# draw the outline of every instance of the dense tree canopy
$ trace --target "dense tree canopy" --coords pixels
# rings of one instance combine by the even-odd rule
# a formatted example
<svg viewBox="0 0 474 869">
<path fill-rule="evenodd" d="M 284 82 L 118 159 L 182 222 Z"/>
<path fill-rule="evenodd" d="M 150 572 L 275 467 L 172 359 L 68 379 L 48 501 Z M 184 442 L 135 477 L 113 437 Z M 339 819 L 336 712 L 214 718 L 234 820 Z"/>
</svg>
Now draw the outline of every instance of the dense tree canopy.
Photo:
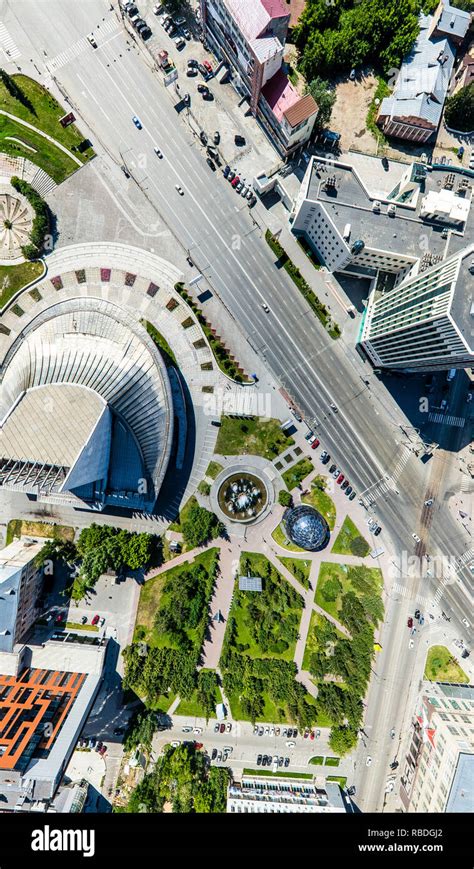
<svg viewBox="0 0 474 869">
<path fill-rule="evenodd" d="M 316 126 L 320 129 L 329 126 L 333 107 L 336 97 L 335 91 L 330 89 L 328 81 L 317 76 L 307 85 L 306 92 L 311 94 L 316 102 L 319 110 L 316 121 Z"/>
<path fill-rule="evenodd" d="M 203 545 L 210 539 L 216 538 L 222 533 L 223 527 L 215 515 L 215 514 L 207 510 L 196 503 L 191 506 L 182 525 L 182 531 L 184 540 L 187 545 L 192 548 Z"/>
<path fill-rule="evenodd" d="M 418 16 L 423 4 L 420 0 L 330 0 L 308 0 L 295 31 L 295 41 L 301 53 L 300 68 L 309 83 L 318 76 L 331 77 L 367 64 L 373 65 L 386 72 L 393 67 L 399 67 L 404 56 L 411 47 L 418 34 Z"/>
<path fill-rule="evenodd" d="M 445 109 L 445 122 L 449 128 L 465 132 L 470 132 L 474 130 L 474 82 L 473 82 L 448 98 Z"/>
</svg>

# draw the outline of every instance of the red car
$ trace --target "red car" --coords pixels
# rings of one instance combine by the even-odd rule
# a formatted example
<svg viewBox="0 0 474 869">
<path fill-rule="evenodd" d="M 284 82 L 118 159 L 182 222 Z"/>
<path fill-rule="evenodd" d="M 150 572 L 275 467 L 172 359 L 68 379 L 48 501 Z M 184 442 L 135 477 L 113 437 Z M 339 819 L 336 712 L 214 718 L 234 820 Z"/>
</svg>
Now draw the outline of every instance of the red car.
<svg viewBox="0 0 474 869">
<path fill-rule="evenodd" d="M 220 725 L 220 732 L 223 733 L 225 732 L 225 725 L 226 724 L 222 723 Z"/>
<path fill-rule="evenodd" d="M 211 64 L 208 60 L 204 60 L 202 64 L 209 73 L 211 73 L 213 72 L 213 68 Z"/>
<path fill-rule="evenodd" d="M 413 618 L 411 617 L 409 617 L 407 621 L 407 624 L 408 628 L 412 628 L 413 624 Z"/>
<path fill-rule="evenodd" d="M 310 739 L 314 741 L 315 735 L 314 731 L 311 731 L 310 735 Z"/>
<path fill-rule="evenodd" d="M 235 188 L 239 182 L 240 181 L 240 177 L 239 176 L 235 176 L 231 183 L 231 186 Z"/>
<path fill-rule="evenodd" d="M 320 440 L 316 438 L 316 439 L 311 445 L 312 449 L 316 449 L 320 444 Z"/>
<path fill-rule="evenodd" d="M 97 625 L 99 621 L 100 617 L 97 613 L 93 618 L 91 624 L 93 625 Z"/>
<path fill-rule="evenodd" d="M 339 484 L 341 484 L 342 483 L 344 479 L 344 476 L 341 472 L 337 478 L 336 482 Z"/>
</svg>

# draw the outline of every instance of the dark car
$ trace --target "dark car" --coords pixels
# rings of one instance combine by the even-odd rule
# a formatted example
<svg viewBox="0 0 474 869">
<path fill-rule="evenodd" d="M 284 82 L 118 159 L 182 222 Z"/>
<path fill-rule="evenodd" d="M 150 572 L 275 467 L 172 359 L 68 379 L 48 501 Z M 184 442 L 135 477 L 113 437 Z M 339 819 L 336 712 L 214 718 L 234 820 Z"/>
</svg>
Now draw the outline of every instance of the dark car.
<svg viewBox="0 0 474 869">
<path fill-rule="evenodd" d="M 203 100 L 209 101 L 213 101 L 214 99 L 213 93 L 208 90 L 207 92 L 202 93 L 202 96 Z"/>
<path fill-rule="evenodd" d="M 419 619 L 420 615 L 420 610 L 418 609 L 416 609 L 414 615 L 416 619 Z"/>
<path fill-rule="evenodd" d="M 327 464 L 328 464 L 330 460 L 330 456 L 328 453 L 326 456 L 321 459 L 322 464 L 326 465 Z"/>
<path fill-rule="evenodd" d="M 377 526 L 373 533 L 374 533 L 374 536 L 378 536 L 381 532 L 382 529 L 381 526 Z"/>
<path fill-rule="evenodd" d="M 64 615 L 61 613 L 60 613 L 56 616 L 55 621 L 56 624 L 60 624 L 62 623 L 64 619 Z"/>
<path fill-rule="evenodd" d="M 253 208 L 255 205 L 257 201 L 257 198 L 253 193 L 248 203 L 250 208 Z"/>
<path fill-rule="evenodd" d="M 130 178 L 130 174 L 125 166 L 126 165 L 121 165 L 121 167 L 120 167 L 126 178 Z"/>
<path fill-rule="evenodd" d="M 220 725 L 220 733 L 224 733 L 225 731 L 225 725 L 226 724 L 222 723 Z"/>
<path fill-rule="evenodd" d="M 397 761 L 395 761 L 390 764 L 390 769 L 394 770 L 399 766 L 399 762 Z"/>
<path fill-rule="evenodd" d="M 183 97 L 183 101 L 187 107 L 188 106 L 190 105 L 190 95 L 189 93 L 185 93 Z"/>
<path fill-rule="evenodd" d="M 237 146 L 242 146 L 246 144 L 246 141 L 244 137 L 240 135 L 236 134 L 234 137 L 234 141 Z"/>
<path fill-rule="evenodd" d="M 224 168 L 223 173 L 224 178 L 227 178 L 230 172 L 230 168 L 227 164 Z"/>
<path fill-rule="evenodd" d="M 220 143 L 220 135 L 219 131 L 215 131 L 213 138 L 214 144 L 217 145 Z"/>
<path fill-rule="evenodd" d="M 188 59 L 187 65 L 191 68 L 195 68 L 197 69 L 199 65 L 197 60 L 190 58 L 192 59 Z"/>
<path fill-rule="evenodd" d="M 87 616 L 85 614 L 81 619 L 81 624 L 86 624 L 88 620 Z"/>
<path fill-rule="evenodd" d="M 408 628 L 412 628 L 413 626 L 413 618 L 411 617 L 409 617 L 407 621 L 407 626 Z"/>
<path fill-rule="evenodd" d="M 186 72 L 187 77 L 193 77 L 197 75 L 197 71 L 196 69 L 192 67 L 188 67 L 187 71 Z"/>
<path fill-rule="evenodd" d="M 216 171 L 216 167 L 215 164 L 209 156 L 206 160 L 207 165 L 211 168 L 212 171 Z"/>
<path fill-rule="evenodd" d="M 469 657 L 470 653 L 471 652 L 467 649 L 464 649 L 461 655 L 462 658 L 465 659 Z"/>
<path fill-rule="evenodd" d="M 227 179 L 230 183 L 231 182 L 234 180 L 236 174 L 234 170 L 232 170 L 228 173 Z"/>
<path fill-rule="evenodd" d="M 388 171 L 389 169 L 389 162 L 386 156 L 383 156 L 381 160 L 382 165 L 385 171 Z"/>
<path fill-rule="evenodd" d="M 349 485 L 348 485 L 345 491 L 346 496 L 349 496 L 352 492 L 353 491 L 351 486 Z"/>
<path fill-rule="evenodd" d="M 290 758 L 288 757 L 286 757 L 284 762 L 284 766 L 287 767 L 289 766 L 290 762 Z"/>
<path fill-rule="evenodd" d="M 95 750 L 98 751 L 102 748 L 104 742 L 100 741 L 96 743 Z"/>
<path fill-rule="evenodd" d="M 201 131 L 200 135 L 200 139 L 203 144 L 206 145 L 208 140 L 207 133 L 206 135 L 205 131 Z"/>
<path fill-rule="evenodd" d="M 215 760 L 217 756 L 217 750 L 215 747 L 212 751 L 211 758 L 211 760 Z"/>
<path fill-rule="evenodd" d="M 148 27 L 146 27 L 141 30 L 139 34 L 144 41 L 148 40 L 152 35 L 152 30 Z"/>
<path fill-rule="evenodd" d="M 349 500 L 354 500 L 354 497 L 355 499 L 357 493 L 355 492 L 357 491 L 353 490 L 350 495 L 349 498 Z"/>
<path fill-rule="evenodd" d="M 260 753 L 257 758 L 257 764 L 259 767 L 262 763 L 262 756 Z"/>
<path fill-rule="evenodd" d="M 341 486 L 341 488 L 342 490 L 347 489 L 348 485 L 349 487 L 349 482 L 346 478 L 346 480 L 344 480 Z"/>
<path fill-rule="evenodd" d="M 328 471 L 332 474 L 336 469 L 337 465 L 333 463 Z"/>
<path fill-rule="evenodd" d="M 124 732 L 124 728 L 122 727 L 115 727 L 113 731 L 113 734 L 116 735 L 122 735 Z"/>
<path fill-rule="evenodd" d="M 203 93 L 209 92 L 209 90 L 208 86 L 201 83 L 199 83 L 197 87 L 198 92 Z"/>
</svg>

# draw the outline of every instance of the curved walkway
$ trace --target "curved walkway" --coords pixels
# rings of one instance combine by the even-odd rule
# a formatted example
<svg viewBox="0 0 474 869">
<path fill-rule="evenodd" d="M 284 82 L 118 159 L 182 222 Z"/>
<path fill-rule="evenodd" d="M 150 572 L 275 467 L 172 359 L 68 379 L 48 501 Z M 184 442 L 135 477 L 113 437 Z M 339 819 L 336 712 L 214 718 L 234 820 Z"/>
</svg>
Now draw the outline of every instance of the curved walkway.
<svg viewBox="0 0 474 869">
<path fill-rule="evenodd" d="M 33 125 L 10 113 L 0 109 L 0 114 L 5 116 L 25 127 L 33 131 L 47 140 L 54 145 L 72 159 L 77 165 L 81 167 L 84 165 L 72 152 L 51 136 Z"/>
</svg>

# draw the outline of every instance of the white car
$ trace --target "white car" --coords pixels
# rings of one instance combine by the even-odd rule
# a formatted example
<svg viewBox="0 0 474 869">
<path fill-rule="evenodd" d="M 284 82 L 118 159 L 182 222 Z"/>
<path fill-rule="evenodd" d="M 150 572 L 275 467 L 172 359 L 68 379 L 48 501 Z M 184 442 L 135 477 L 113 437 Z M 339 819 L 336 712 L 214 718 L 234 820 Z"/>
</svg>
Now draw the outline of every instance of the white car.
<svg viewBox="0 0 474 869">
<path fill-rule="evenodd" d="M 270 732 L 270 736 L 274 736 L 275 732 L 275 728 L 273 727 L 271 727 Z"/>
<path fill-rule="evenodd" d="M 99 620 L 99 627 L 102 627 L 105 623 L 105 617 L 101 617 Z"/>
<path fill-rule="evenodd" d="M 172 742 L 171 745 L 174 748 L 176 748 L 180 746 L 181 742 L 180 740 L 176 740 Z"/>
<path fill-rule="evenodd" d="M 416 533 L 412 533 L 412 536 L 416 543 L 420 543 L 421 542 L 420 538 Z"/>
<path fill-rule="evenodd" d="M 413 649 L 414 647 L 414 641 L 415 640 L 411 639 L 409 641 L 409 649 Z"/>
<path fill-rule="evenodd" d="M 194 734 L 198 734 L 202 733 L 202 728 L 196 727 L 193 731 Z"/>
<path fill-rule="evenodd" d="M 467 628 L 470 628 L 470 624 L 466 618 L 464 618 L 463 617 L 462 622 Z"/>
<path fill-rule="evenodd" d="M 159 15 L 162 12 L 163 8 L 163 4 L 155 4 L 153 7 L 153 12 L 155 15 Z"/>
<path fill-rule="evenodd" d="M 287 747 L 290 748 L 294 748 L 296 744 L 292 741 L 287 741 L 286 744 Z"/>
<path fill-rule="evenodd" d="M 387 782 L 385 790 L 386 793 L 391 793 L 394 789 L 394 782 L 392 781 L 388 781 L 390 782 Z"/>
<path fill-rule="evenodd" d="M 366 760 L 366 765 L 367 767 L 371 766 L 372 762 L 372 757 L 370 756 L 368 756 Z"/>
<path fill-rule="evenodd" d="M 266 302 L 265 301 L 261 303 L 261 306 L 267 314 L 268 313 L 270 312 L 270 309 Z"/>
<path fill-rule="evenodd" d="M 175 187 L 175 188 L 181 197 L 182 196 L 184 195 L 184 192 L 180 185 L 176 184 Z"/>
<path fill-rule="evenodd" d="M 95 39 L 92 33 L 91 33 L 87 35 L 87 39 L 92 47 L 96 49 L 97 48 L 97 44 Z"/>
<path fill-rule="evenodd" d="M 186 46 L 186 42 L 184 38 L 180 36 L 174 39 L 174 41 L 177 49 L 181 50 Z"/>
</svg>

